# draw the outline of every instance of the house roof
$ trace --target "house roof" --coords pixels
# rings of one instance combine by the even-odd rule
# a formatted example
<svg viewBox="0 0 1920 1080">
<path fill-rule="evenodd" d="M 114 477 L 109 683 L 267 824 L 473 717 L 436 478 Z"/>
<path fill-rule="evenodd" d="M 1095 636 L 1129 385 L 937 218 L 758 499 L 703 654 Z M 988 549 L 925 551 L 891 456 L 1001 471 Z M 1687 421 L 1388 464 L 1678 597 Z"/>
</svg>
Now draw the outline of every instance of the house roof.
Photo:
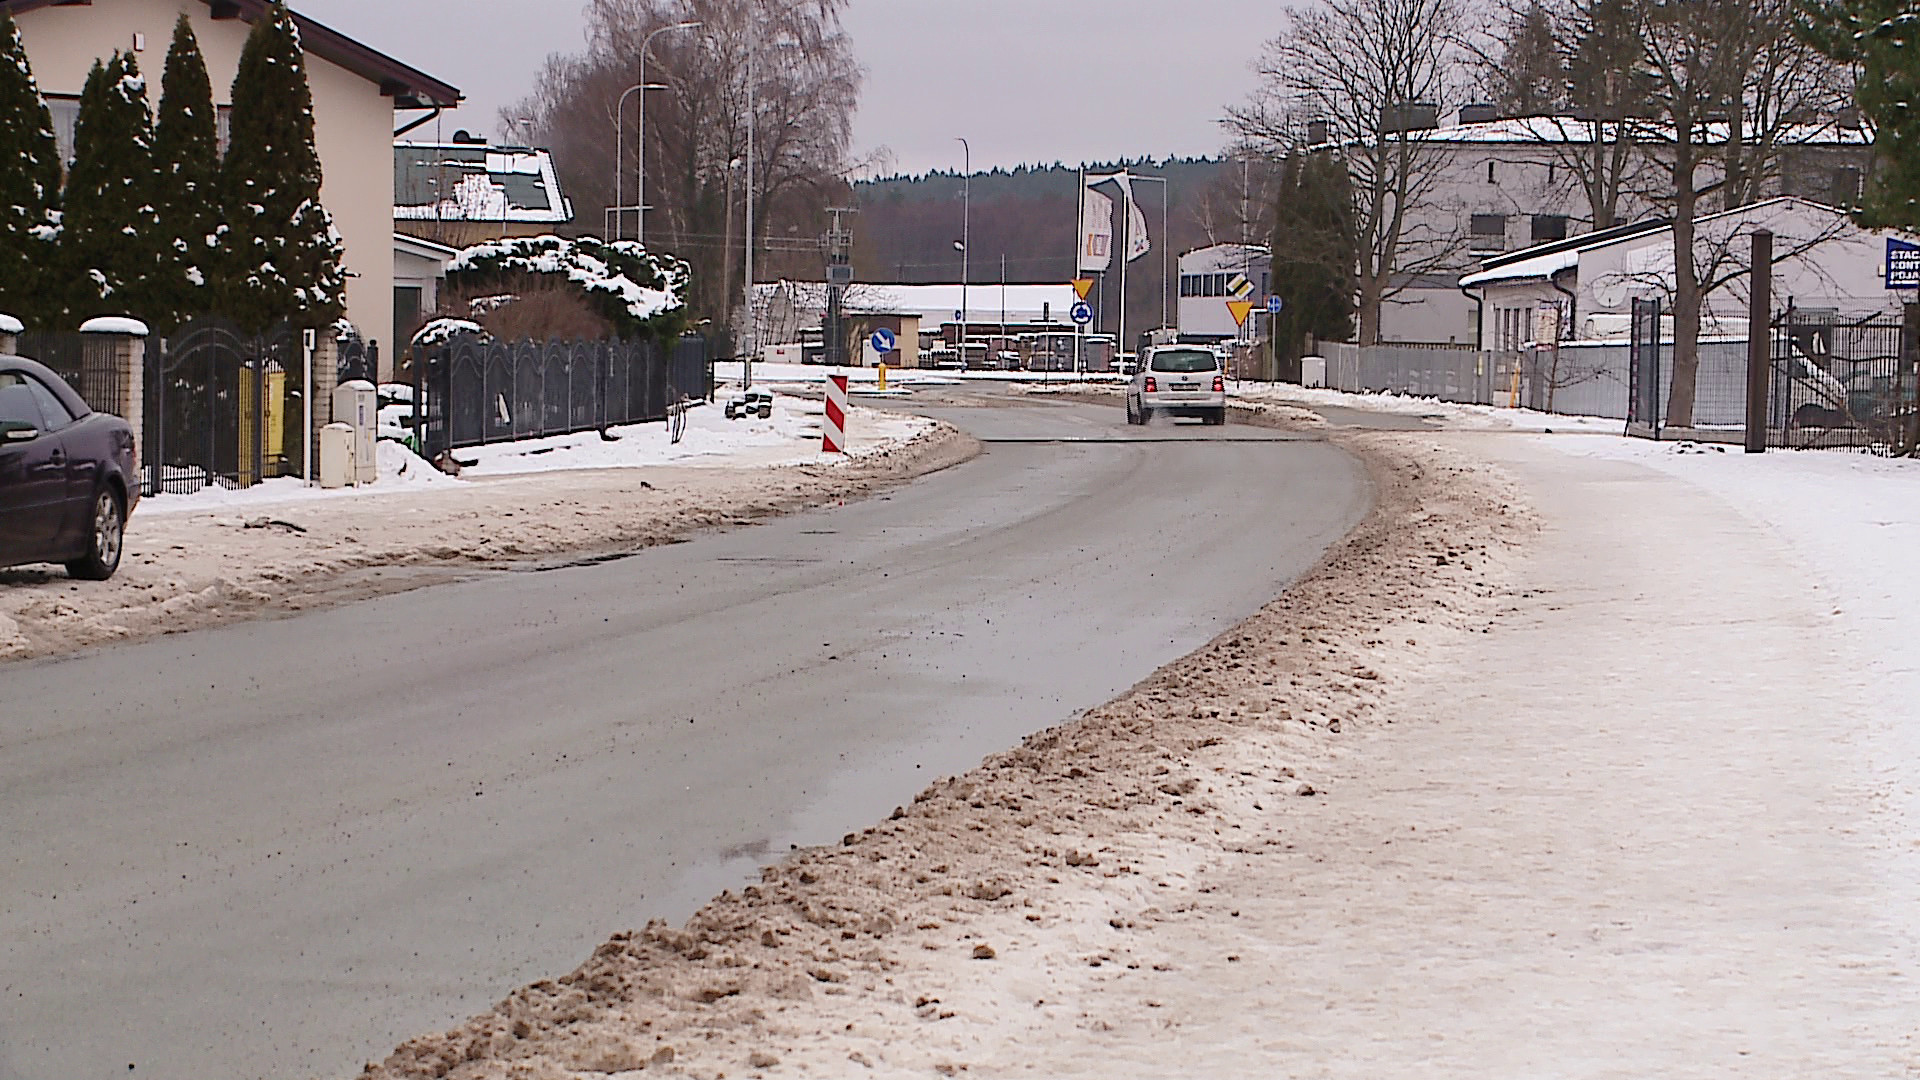
<svg viewBox="0 0 1920 1080">
<path fill-rule="evenodd" d="M 562 224 L 572 221 L 572 207 L 561 191 L 551 154 L 543 149 L 468 143 L 401 142 L 395 143 L 395 218 L 404 221 L 469 221 Z"/>
<path fill-rule="evenodd" d="M 425 258 L 437 260 L 444 263 L 459 254 L 459 249 L 397 232 L 393 234 L 394 249 Z"/>
<path fill-rule="evenodd" d="M 369 46 L 298 13 L 293 13 L 305 50 L 378 85 L 382 94 L 394 99 L 396 107 L 418 109 L 457 106 L 464 96 L 458 89 Z M 205 0 L 215 19 L 240 19 L 250 23 L 262 17 L 271 6 L 268 0 Z M 45 7 L 91 7 L 93 0 L 0 0 L 0 10 L 16 16 Z"/>
<path fill-rule="evenodd" d="M 1670 224 L 1664 219 L 1649 219 L 1537 245 L 1483 260 L 1483 270 L 1461 277 L 1459 285 L 1464 288 L 1473 288 L 1493 283 L 1529 280 L 1550 280 L 1553 275 L 1578 266 L 1579 252 L 1659 230 Z"/>
<path fill-rule="evenodd" d="M 1472 145 L 1501 144 L 1573 144 L 1593 142 L 1593 134 L 1586 120 L 1565 115 L 1509 118 L 1416 129 L 1407 134 L 1411 141 Z M 1872 146 L 1874 139 L 1871 131 L 1828 124 L 1790 127 L 1781 132 L 1778 141 L 1782 146 Z M 1707 125 L 1704 143 L 1724 142 L 1730 132 L 1727 124 Z M 1653 142 L 1661 126 L 1655 121 L 1645 121 L 1638 137 L 1641 142 Z M 1364 140 L 1333 140 L 1315 145 L 1309 149 L 1335 149 L 1344 144 L 1361 144 Z M 1601 141 L 1611 141 L 1604 130 Z"/>
</svg>

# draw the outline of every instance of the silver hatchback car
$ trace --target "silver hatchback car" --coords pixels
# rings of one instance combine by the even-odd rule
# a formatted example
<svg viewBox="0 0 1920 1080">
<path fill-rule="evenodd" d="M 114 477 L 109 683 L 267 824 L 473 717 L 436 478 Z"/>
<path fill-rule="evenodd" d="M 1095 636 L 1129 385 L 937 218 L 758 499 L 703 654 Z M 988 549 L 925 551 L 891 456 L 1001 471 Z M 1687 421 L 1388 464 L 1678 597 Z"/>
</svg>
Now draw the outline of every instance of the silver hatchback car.
<svg viewBox="0 0 1920 1080">
<path fill-rule="evenodd" d="M 1152 348 L 1133 376 L 1126 395 L 1127 421 L 1136 425 L 1150 423 L 1156 415 L 1200 417 L 1207 424 L 1224 424 L 1226 417 L 1226 393 L 1221 358 L 1212 350 L 1201 346 L 1175 345 Z"/>
</svg>

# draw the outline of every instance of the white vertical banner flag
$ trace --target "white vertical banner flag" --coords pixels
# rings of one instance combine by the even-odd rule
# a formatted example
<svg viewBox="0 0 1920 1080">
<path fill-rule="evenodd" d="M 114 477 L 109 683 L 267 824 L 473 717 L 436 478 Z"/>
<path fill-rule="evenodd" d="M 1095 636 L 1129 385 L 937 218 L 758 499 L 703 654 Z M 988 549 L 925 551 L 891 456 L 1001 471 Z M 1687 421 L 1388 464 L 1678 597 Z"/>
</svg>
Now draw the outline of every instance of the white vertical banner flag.
<svg viewBox="0 0 1920 1080">
<path fill-rule="evenodd" d="M 1110 269 L 1113 237 L 1112 200 L 1105 195 L 1092 190 L 1089 182 L 1089 190 L 1084 191 L 1077 271 L 1103 273 Z"/>
<path fill-rule="evenodd" d="M 1130 174 L 1122 173 L 1112 177 L 1122 192 L 1128 216 L 1128 240 L 1126 258 L 1130 263 L 1147 254 L 1152 248 L 1145 217 L 1134 199 Z"/>
</svg>

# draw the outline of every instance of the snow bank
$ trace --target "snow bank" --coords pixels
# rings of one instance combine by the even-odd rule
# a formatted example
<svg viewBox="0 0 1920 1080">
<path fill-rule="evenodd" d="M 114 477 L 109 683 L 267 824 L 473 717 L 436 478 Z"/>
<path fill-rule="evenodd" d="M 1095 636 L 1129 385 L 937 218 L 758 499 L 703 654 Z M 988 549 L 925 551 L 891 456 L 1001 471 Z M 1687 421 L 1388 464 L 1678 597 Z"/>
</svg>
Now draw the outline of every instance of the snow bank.
<svg viewBox="0 0 1920 1080">
<path fill-rule="evenodd" d="M 689 410 L 683 440 L 672 444 L 666 424 L 660 422 L 612 428 L 612 441 L 593 431 L 457 450 L 459 460 L 476 464 L 463 467 L 463 475 L 487 476 L 580 469 L 612 469 L 672 465 L 712 467 L 779 466 L 855 460 L 891 449 L 934 427 L 930 420 L 855 408 L 849 420 L 850 453 L 833 458 L 821 453 L 822 403 L 777 394 L 771 419 L 727 420 L 720 405 L 702 405 Z"/>
<path fill-rule="evenodd" d="M 384 438 L 376 445 L 380 479 L 374 484 L 359 488 L 324 489 L 309 486 L 299 477 L 277 477 L 248 488 L 231 488 L 213 485 L 189 494 L 163 494 L 146 497 L 139 503 L 137 514 L 142 517 L 157 515 L 243 509 L 342 498 L 367 497 L 458 485 L 462 482 L 443 473 L 399 443 Z"/>
</svg>

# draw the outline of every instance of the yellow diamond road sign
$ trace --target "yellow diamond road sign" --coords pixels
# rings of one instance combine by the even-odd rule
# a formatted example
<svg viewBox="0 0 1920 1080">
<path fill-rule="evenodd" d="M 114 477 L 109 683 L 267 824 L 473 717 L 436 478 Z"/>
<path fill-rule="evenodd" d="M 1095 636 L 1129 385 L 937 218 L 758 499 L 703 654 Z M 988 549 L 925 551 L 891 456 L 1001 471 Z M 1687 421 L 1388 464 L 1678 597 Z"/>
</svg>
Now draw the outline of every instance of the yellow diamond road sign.
<svg viewBox="0 0 1920 1080">
<path fill-rule="evenodd" d="M 1072 283 L 1078 298 L 1084 300 L 1095 283 L 1095 278 L 1075 278 Z"/>
<path fill-rule="evenodd" d="M 1233 316 L 1237 325 L 1244 326 L 1251 311 L 1254 306 L 1251 301 L 1239 300 L 1228 300 L 1226 304 Z"/>
<path fill-rule="evenodd" d="M 1228 281 L 1228 294 L 1239 300 L 1246 300 L 1252 295 L 1254 288 L 1250 280 L 1242 274 L 1235 273 Z"/>
</svg>

